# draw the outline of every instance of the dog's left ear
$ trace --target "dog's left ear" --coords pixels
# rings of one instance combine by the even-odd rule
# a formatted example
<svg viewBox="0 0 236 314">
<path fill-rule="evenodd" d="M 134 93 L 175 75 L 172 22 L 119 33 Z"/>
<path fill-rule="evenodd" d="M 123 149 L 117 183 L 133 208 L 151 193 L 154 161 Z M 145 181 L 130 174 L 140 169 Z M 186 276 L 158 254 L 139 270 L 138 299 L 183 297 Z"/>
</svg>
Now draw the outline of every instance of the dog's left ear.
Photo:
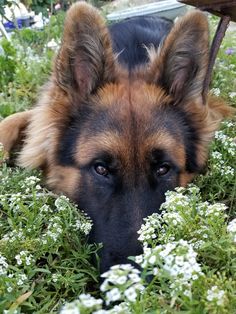
<svg viewBox="0 0 236 314">
<path fill-rule="evenodd" d="M 106 26 L 105 21 L 98 11 L 98 10 L 84 2 L 77 2 L 68 10 L 65 22 L 61 48 L 56 58 L 54 68 L 54 77 L 57 85 L 69 94 L 76 92 L 78 96 L 83 97 L 91 93 L 98 87 L 106 82 L 113 81 L 115 64 L 109 32 Z"/>
<path fill-rule="evenodd" d="M 179 19 L 167 37 L 159 52 L 151 56 L 151 60 L 150 69 L 148 75 L 148 80 L 152 83 L 159 84 L 168 94 L 172 96 L 175 103 L 177 103 L 183 100 L 198 100 L 202 101 L 203 84 L 208 66 L 209 52 L 209 31 L 208 22 L 206 16 L 199 11 L 190 12 L 190 13 Z"/>
</svg>

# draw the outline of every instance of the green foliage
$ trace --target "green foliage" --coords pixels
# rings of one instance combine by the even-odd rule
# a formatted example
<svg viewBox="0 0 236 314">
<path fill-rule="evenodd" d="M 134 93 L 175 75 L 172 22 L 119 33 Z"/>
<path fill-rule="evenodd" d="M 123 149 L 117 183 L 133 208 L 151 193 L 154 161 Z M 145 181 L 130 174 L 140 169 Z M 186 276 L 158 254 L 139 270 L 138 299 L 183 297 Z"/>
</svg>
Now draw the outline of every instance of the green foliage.
<svg viewBox="0 0 236 314">
<path fill-rule="evenodd" d="M 53 0 L 30 0 L 31 4 L 30 5 L 31 9 L 37 13 L 35 14 L 42 12 L 44 16 L 48 16 L 48 9 L 56 2 Z"/>
<path fill-rule="evenodd" d="M 87 244 L 85 237 L 91 227 L 91 223 L 65 196 L 57 197 L 40 186 L 40 179 L 32 173 L 18 169 L 12 169 L 2 165 L 0 173 L 1 184 L 0 189 L 0 272 L 0 292 L 1 296 L 0 303 L 0 313 L 9 308 L 14 309 L 20 307 L 23 313 L 50 313 L 55 311 L 65 299 L 72 298 L 76 295 L 83 292 L 89 284 L 97 284 L 97 270 L 90 264 L 91 257 L 97 251 L 96 246 Z M 19 297 L 23 301 L 16 302 Z M 7 263 L 3 263 L 6 258 Z"/>
<path fill-rule="evenodd" d="M 17 66 L 15 58 L 16 58 L 16 51 L 12 44 L 4 38 L 1 42 L 1 46 L 2 48 L 0 51 L 0 74 L 1 72 L 0 81 L 0 90 L 2 90 L 8 83 L 13 81 L 15 75 L 16 67 Z"/>
<path fill-rule="evenodd" d="M 236 153 L 236 144 L 235 140 L 236 130 L 236 124 L 234 120 L 230 121 L 226 121 L 222 123 L 221 130 L 215 133 L 215 140 L 212 145 L 210 155 L 208 162 L 207 172 L 203 175 L 198 176 L 195 182 L 201 188 L 202 194 L 205 200 L 216 201 L 224 201 L 228 206 L 230 211 L 232 211 L 232 215 L 235 215 L 236 201 L 235 159 Z"/>
<path fill-rule="evenodd" d="M 37 98 L 39 88 L 42 86 L 47 79 L 50 73 L 52 60 L 55 52 L 47 47 L 47 43 L 51 41 L 52 39 L 59 42 L 61 31 L 64 20 L 64 13 L 53 16 L 50 22 L 43 31 L 29 30 L 31 29 L 16 30 L 9 43 L 6 39 L 2 39 L 0 42 L 3 52 L 0 56 L 0 71 L 3 75 L 0 76 L 0 116 L 5 117 L 11 114 L 28 108 L 34 104 Z"/>
</svg>

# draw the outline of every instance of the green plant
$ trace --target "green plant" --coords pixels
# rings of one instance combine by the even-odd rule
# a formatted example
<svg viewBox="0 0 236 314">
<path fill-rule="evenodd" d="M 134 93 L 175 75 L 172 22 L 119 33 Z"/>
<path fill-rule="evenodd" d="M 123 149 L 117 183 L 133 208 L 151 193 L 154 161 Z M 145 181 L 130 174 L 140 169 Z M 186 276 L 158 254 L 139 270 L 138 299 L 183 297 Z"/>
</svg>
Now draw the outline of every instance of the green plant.
<svg viewBox="0 0 236 314">
<path fill-rule="evenodd" d="M 8 41 L 6 39 L 2 39 L 1 43 L 2 51 L 0 55 L 0 70 L 1 74 L 0 79 L 0 90 L 4 89 L 4 87 L 9 84 L 8 83 L 13 81 L 15 74 L 16 68 L 17 66 L 15 58 L 16 56 L 16 51 L 12 44 Z"/>
<path fill-rule="evenodd" d="M 91 263 L 91 256 L 96 254 L 97 247 L 86 242 L 85 236 L 91 228 L 91 223 L 87 217 L 79 211 L 77 207 L 70 203 L 66 197 L 53 195 L 42 187 L 36 173 L 30 173 L 16 168 L 14 170 L 3 165 L 0 174 L 1 183 L 0 192 L 0 290 L 1 297 L 0 302 L 0 312 L 3 313 L 4 309 L 14 310 L 19 309 L 27 313 L 46 313 L 55 311 L 64 300 L 82 292 L 90 285 L 96 285 L 97 279 L 97 272 Z"/>
</svg>

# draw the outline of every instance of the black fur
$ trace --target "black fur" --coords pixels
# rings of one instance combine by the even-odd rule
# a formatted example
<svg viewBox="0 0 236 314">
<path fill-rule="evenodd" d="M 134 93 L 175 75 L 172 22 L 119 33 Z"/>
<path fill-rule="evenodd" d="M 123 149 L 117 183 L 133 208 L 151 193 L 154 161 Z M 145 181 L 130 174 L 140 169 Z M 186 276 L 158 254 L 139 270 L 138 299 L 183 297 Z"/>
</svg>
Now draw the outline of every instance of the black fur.
<svg viewBox="0 0 236 314">
<path fill-rule="evenodd" d="M 147 51 L 145 47 L 149 47 L 152 45 L 157 48 L 163 41 L 173 26 L 173 22 L 167 19 L 159 17 L 152 15 L 149 16 L 133 17 L 112 25 L 109 28 L 111 35 L 112 39 L 112 43 L 114 52 L 118 53 L 118 61 L 122 64 L 131 69 L 138 65 L 143 64 L 148 62 L 148 58 Z"/>
</svg>

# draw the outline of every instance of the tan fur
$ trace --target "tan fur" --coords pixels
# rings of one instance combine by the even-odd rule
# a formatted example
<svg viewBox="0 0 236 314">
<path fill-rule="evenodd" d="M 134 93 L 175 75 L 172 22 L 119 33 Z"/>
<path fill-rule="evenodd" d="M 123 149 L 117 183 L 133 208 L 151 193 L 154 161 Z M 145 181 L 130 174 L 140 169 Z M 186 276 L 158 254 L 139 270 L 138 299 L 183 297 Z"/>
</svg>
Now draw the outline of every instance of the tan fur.
<svg viewBox="0 0 236 314">
<path fill-rule="evenodd" d="M 32 110 L 29 110 L 29 111 L 17 113 L 8 117 L 1 122 L 0 125 L 0 143 L 3 144 L 4 154 L 4 159 L 6 159 L 9 157 L 11 150 L 13 150 L 15 146 L 17 146 L 21 140 L 23 136 L 23 133 L 29 123 L 30 118 L 32 114 Z"/>
<path fill-rule="evenodd" d="M 54 164 L 50 164 L 52 165 L 48 165 L 46 174 L 47 178 L 47 185 L 57 193 L 63 192 L 65 194 L 72 199 L 73 199 L 75 193 L 74 192 L 74 187 L 78 185 L 80 178 L 79 172 L 78 174 L 73 167 L 66 167 L 58 166 Z"/>
<path fill-rule="evenodd" d="M 209 95 L 206 105 L 201 105 L 203 104 L 189 102 L 186 106 L 186 110 L 191 116 L 193 120 L 195 125 L 199 131 L 199 135 L 200 141 L 198 145 L 197 154 L 198 152 L 198 157 L 197 157 L 199 165 L 203 166 L 205 164 L 208 157 L 208 151 L 209 145 L 213 138 L 215 132 L 219 127 L 220 122 L 225 118 L 230 117 L 234 111 L 234 109 L 226 105 L 226 104 L 222 99 Z"/>
</svg>

